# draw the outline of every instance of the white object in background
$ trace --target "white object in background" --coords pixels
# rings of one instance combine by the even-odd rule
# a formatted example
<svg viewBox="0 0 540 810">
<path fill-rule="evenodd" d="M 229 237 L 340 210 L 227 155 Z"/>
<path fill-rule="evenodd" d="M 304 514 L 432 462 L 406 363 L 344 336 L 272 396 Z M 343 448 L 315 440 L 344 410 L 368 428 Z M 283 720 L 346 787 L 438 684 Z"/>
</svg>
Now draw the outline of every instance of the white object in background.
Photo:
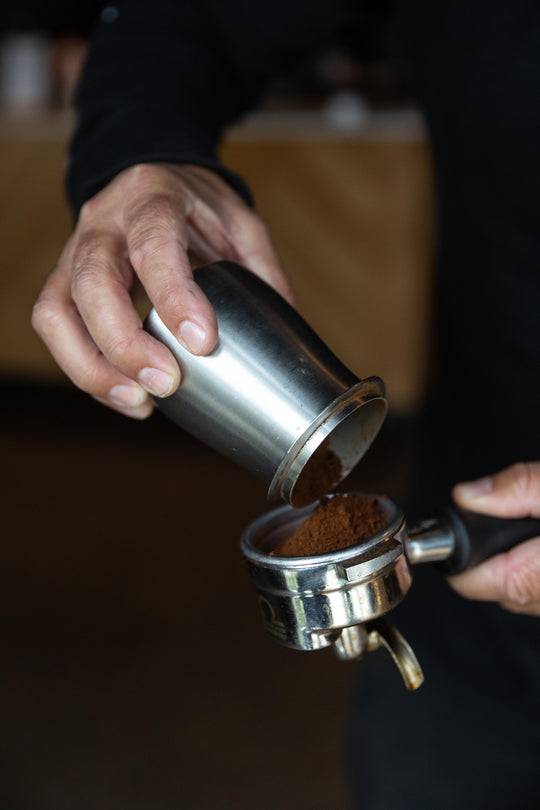
<svg viewBox="0 0 540 810">
<path fill-rule="evenodd" d="M 51 46 L 47 37 L 39 33 L 13 33 L 5 36 L 0 43 L 0 102 L 8 109 L 24 109 L 43 106 L 49 103 L 51 96 Z"/>
<path fill-rule="evenodd" d="M 370 109 L 363 96 L 358 93 L 346 90 L 342 90 L 333 94 L 329 100 L 324 106 L 322 112 L 324 119 L 330 124 L 339 129 L 346 130 L 352 130 L 366 125 L 371 118 L 372 114 Z"/>
</svg>

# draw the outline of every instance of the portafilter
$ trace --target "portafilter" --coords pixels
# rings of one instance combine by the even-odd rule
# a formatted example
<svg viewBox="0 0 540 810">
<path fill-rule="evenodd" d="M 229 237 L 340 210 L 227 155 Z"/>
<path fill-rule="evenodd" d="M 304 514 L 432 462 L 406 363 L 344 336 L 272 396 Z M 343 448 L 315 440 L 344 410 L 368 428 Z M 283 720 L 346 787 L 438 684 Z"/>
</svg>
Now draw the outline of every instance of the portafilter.
<svg viewBox="0 0 540 810">
<path fill-rule="evenodd" d="M 411 647 L 399 632 L 382 618 L 403 600 L 412 584 L 414 564 L 434 562 L 445 575 L 455 574 L 540 533 L 540 520 L 495 518 L 448 506 L 429 518 L 408 526 L 402 510 L 388 497 L 367 495 L 376 500 L 386 519 L 386 526 L 365 541 L 338 551 L 312 556 L 295 557 L 275 556 L 270 554 L 282 540 L 291 536 L 316 506 L 298 510 L 283 506 L 264 514 L 248 526 L 241 539 L 241 548 L 256 589 L 265 628 L 274 639 L 290 648 L 309 651 L 331 646 L 341 660 L 359 659 L 367 652 L 382 647 L 391 655 L 409 689 L 416 689 L 424 681 L 421 667 Z"/>
</svg>

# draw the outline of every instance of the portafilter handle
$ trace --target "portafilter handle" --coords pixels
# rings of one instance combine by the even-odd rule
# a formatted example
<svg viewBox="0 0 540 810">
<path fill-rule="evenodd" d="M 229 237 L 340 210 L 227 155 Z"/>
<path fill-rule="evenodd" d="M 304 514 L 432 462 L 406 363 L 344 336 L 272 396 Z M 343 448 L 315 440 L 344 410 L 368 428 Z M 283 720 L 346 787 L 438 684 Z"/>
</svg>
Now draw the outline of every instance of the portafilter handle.
<svg viewBox="0 0 540 810">
<path fill-rule="evenodd" d="M 526 540 L 540 535 L 540 520 L 532 518 L 500 518 L 477 513 L 451 506 L 440 509 L 432 518 L 418 522 L 407 529 L 406 552 L 410 563 L 429 562 L 436 562 L 439 569 L 446 575 L 457 574 L 499 553 L 507 551 Z"/>
</svg>

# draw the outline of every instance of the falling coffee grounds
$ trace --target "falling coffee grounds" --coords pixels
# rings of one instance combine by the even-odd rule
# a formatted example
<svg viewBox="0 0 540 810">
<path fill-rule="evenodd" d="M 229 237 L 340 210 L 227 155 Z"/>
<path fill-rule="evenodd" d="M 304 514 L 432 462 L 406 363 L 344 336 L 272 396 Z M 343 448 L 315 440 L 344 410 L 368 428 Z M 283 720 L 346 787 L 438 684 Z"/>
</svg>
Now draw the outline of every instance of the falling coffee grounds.
<svg viewBox="0 0 540 810">
<path fill-rule="evenodd" d="M 317 501 L 323 495 L 331 491 L 341 480 L 344 475 L 340 458 L 329 448 L 329 440 L 325 439 L 313 454 L 302 471 L 298 481 L 292 492 L 291 504 L 295 507 L 301 507 Z"/>
<path fill-rule="evenodd" d="M 304 520 L 295 533 L 282 541 L 270 552 L 271 556 L 311 556 L 341 550 L 367 539 L 385 527 L 387 521 L 375 498 L 350 493 L 324 497 L 308 518 Z"/>
</svg>

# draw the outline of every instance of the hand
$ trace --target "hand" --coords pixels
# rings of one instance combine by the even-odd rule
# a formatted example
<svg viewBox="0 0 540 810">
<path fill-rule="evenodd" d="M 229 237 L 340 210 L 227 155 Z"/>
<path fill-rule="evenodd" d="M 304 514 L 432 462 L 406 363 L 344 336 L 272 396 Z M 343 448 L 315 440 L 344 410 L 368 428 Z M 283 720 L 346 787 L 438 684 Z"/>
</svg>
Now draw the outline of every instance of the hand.
<svg viewBox="0 0 540 810">
<path fill-rule="evenodd" d="M 238 260 L 293 302 L 293 294 L 262 222 L 227 183 L 212 171 L 194 166 L 166 164 L 143 164 L 126 169 L 83 206 L 76 228 L 33 308 L 32 323 L 56 360 L 72 381 L 99 401 L 127 415 L 145 419 L 154 408 L 148 393 L 161 397 L 171 394 L 180 384 L 180 370 L 171 352 L 142 329 L 142 323 L 130 297 L 139 280 L 164 323 L 187 349 L 198 356 L 211 352 L 217 340 L 217 323 L 211 305 L 193 279 L 190 262 L 201 264 L 220 259 Z"/>
<path fill-rule="evenodd" d="M 506 553 L 497 555 L 475 567 L 449 579 L 451 586 L 462 596 L 473 599 L 499 602 L 506 609 L 518 613 L 540 616 L 540 536 L 521 543 Z M 500 517 L 529 517 L 540 518 L 540 462 L 517 464 L 489 477 L 457 485 L 453 491 L 453 497 L 458 506 L 477 512 Z"/>
</svg>

